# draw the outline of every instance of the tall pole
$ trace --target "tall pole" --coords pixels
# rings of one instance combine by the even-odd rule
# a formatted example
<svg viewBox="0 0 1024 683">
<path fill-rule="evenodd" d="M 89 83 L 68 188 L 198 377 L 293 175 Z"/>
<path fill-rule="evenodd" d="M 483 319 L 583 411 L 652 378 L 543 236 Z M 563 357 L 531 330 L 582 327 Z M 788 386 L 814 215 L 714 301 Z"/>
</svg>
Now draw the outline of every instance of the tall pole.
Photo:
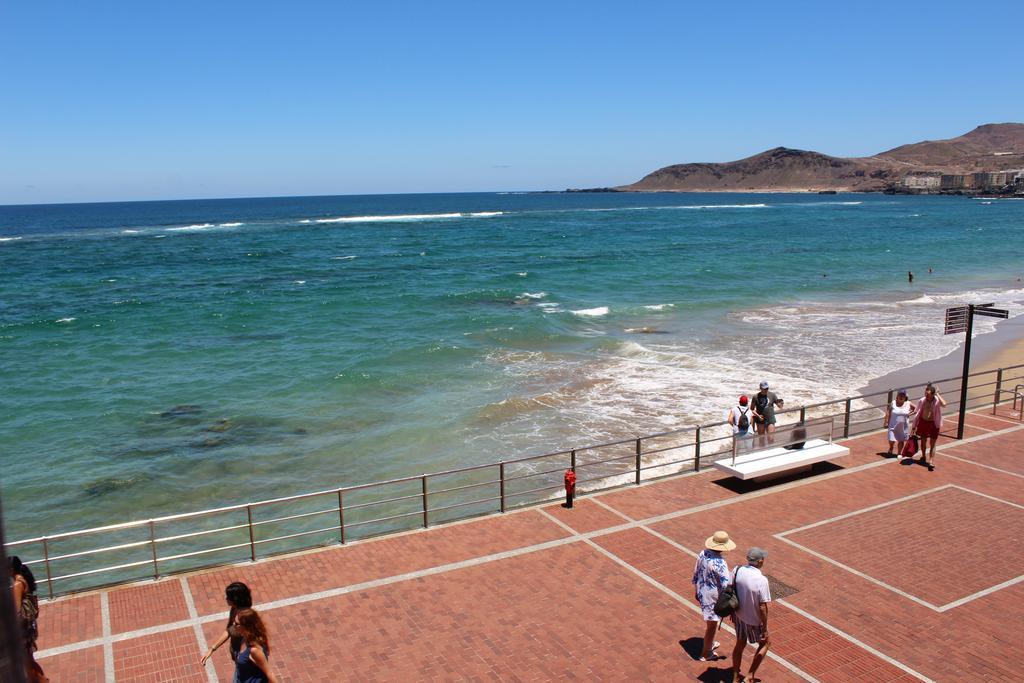
<svg viewBox="0 0 1024 683">
<path fill-rule="evenodd" d="M 959 414 L 957 432 L 957 439 L 962 440 L 964 436 L 964 426 L 968 397 L 968 388 L 973 321 L 974 311 L 975 307 L 972 303 L 968 305 L 966 335 L 964 349 L 964 357 L 959 408 Z"/>
</svg>

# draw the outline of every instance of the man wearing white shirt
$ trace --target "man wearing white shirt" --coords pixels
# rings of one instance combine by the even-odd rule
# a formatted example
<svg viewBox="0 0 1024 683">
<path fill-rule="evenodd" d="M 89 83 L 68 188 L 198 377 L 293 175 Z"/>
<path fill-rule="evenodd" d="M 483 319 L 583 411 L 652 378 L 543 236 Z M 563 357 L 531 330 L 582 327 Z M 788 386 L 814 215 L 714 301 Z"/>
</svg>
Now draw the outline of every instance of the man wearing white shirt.
<svg viewBox="0 0 1024 683">
<path fill-rule="evenodd" d="M 768 552 L 755 546 L 747 552 L 747 564 L 737 569 L 735 576 L 736 590 L 739 606 L 732 616 L 737 639 L 733 652 L 733 683 L 746 680 L 752 682 L 756 680 L 754 674 L 766 655 L 770 645 L 768 626 L 768 604 L 771 600 L 770 590 L 767 578 L 762 574 L 761 570 Z M 741 672 L 743 652 L 748 642 L 757 644 L 757 648 L 745 679 Z"/>
</svg>

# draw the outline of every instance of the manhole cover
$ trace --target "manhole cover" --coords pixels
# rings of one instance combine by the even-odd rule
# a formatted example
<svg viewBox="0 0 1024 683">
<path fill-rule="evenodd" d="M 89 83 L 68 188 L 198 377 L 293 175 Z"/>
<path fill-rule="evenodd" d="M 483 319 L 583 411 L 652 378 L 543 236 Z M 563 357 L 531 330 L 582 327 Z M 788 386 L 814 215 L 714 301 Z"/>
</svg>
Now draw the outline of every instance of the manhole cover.
<svg viewBox="0 0 1024 683">
<path fill-rule="evenodd" d="M 773 576 L 768 574 L 763 575 L 768 579 L 772 600 L 779 599 L 788 597 L 800 591 L 800 589 L 789 585 L 785 583 Z"/>
</svg>

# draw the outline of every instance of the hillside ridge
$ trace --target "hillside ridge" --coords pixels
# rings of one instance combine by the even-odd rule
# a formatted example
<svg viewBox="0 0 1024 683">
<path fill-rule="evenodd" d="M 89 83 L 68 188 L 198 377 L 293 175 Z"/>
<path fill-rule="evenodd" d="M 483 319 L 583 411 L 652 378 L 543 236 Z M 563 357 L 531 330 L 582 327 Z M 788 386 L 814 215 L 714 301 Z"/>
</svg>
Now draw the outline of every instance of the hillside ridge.
<svg viewBox="0 0 1024 683">
<path fill-rule="evenodd" d="M 703 162 L 675 164 L 653 171 L 634 183 L 613 189 L 624 191 L 886 191 L 899 186 L 905 176 L 982 173 L 1024 168 L 1024 123 L 992 123 L 979 126 L 963 135 L 949 139 L 909 143 L 868 157 L 835 157 L 815 151 L 779 146 L 739 160 L 724 162 Z"/>
</svg>

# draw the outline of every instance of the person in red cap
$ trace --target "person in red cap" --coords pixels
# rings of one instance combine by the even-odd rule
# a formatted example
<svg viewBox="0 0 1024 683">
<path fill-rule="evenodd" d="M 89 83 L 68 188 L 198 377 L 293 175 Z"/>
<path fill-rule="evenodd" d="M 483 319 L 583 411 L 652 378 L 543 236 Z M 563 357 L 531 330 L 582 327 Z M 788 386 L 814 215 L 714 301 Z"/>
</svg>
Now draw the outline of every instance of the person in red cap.
<svg viewBox="0 0 1024 683">
<path fill-rule="evenodd" d="M 732 426 L 733 434 L 738 437 L 747 436 L 751 430 L 751 416 L 748 404 L 748 397 L 745 395 L 741 395 L 738 401 L 738 405 L 732 407 L 729 412 L 727 418 L 728 423 Z"/>
</svg>

